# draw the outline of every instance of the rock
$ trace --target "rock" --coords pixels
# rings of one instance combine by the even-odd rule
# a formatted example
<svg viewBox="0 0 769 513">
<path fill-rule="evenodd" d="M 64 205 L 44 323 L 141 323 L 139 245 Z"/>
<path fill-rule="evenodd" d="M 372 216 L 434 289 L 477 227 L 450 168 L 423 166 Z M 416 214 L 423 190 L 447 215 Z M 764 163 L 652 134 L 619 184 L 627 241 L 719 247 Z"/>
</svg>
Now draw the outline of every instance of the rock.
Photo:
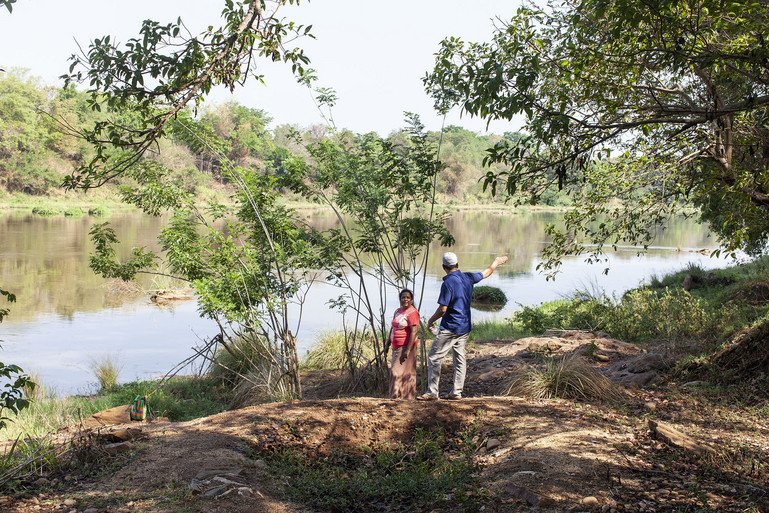
<svg viewBox="0 0 769 513">
<path fill-rule="evenodd" d="M 597 353 L 596 352 L 593 356 L 597 361 L 606 362 L 610 361 L 610 360 L 609 356 L 603 354 Z"/>
<path fill-rule="evenodd" d="M 647 402 L 643 405 L 648 409 L 654 411 L 657 409 L 657 404 L 654 402 Z"/>
<path fill-rule="evenodd" d="M 197 494 L 201 493 L 205 490 L 207 485 L 208 485 L 209 481 L 204 480 L 200 480 L 193 478 L 189 484 L 188 488 L 193 494 Z"/>
<path fill-rule="evenodd" d="M 48 485 L 50 482 L 49 480 L 43 477 L 39 478 L 32 483 L 36 486 L 40 487 Z"/>
<path fill-rule="evenodd" d="M 667 363 L 660 354 L 653 353 L 639 355 L 629 359 L 615 362 L 604 369 L 605 375 L 611 380 L 624 386 L 633 387 L 644 387 L 656 381 L 660 372 L 668 368 Z"/>
<path fill-rule="evenodd" d="M 116 430 L 106 434 L 112 437 L 115 442 L 121 442 L 133 440 L 140 437 L 143 433 L 141 429 L 135 428 L 128 428 Z"/>
<path fill-rule="evenodd" d="M 265 461 L 262 459 L 257 459 L 252 462 L 252 466 L 258 469 L 262 469 L 263 470 L 267 469 L 267 465 Z"/>
<path fill-rule="evenodd" d="M 198 472 L 195 478 L 196 480 L 207 481 L 219 476 L 231 479 L 235 479 L 243 473 L 243 468 L 239 467 L 232 467 L 234 468 L 220 469 L 204 469 Z"/>
<path fill-rule="evenodd" d="M 209 499 L 217 497 L 221 495 L 227 491 L 230 487 L 227 485 L 221 485 L 209 489 L 205 491 L 202 495 L 203 498 Z"/>
<path fill-rule="evenodd" d="M 599 505 L 599 502 L 597 498 L 593 496 L 588 496 L 586 497 L 585 497 L 581 500 L 581 504 L 585 506 L 594 507 Z"/>
<path fill-rule="evenodd" d="M 516 485 L 508 484 L 506 487 L 506 491 L 512 496 L 520 500 L 525 502 L 531 506 L 540 506 L 540 499 L 539 495 L 524 487 Z"/>
<path fill-rule="evenodd" d="M 537 473 L 534 471 L 520 471 L 513 473 L 511 477 L 512 479 L 521 478 L 527 478 L 534 477 Z"/>
<path fill-rule="evenodd" d="M 486 444 L 486 449 L 487 451 L 491 451 L 500 446 L 502 444 L 501 443 L 498 439 L 494 438 L 489 438 Z"/>
<path fill-rule="evenodd" d="M 240 482 L 234 481 L 221 476 L 216 476 L 210 481 L 214 481 L 227 485 L 232 485 L 243 486 L 244 484 Z"/>
<path fill-rule="evenodd" d="M 69 498 L 71 499 L 65 499 L 63 502 L 64 506 L 68 507 L 72 507 L 76 505 L 77 503 L 77 501 L 73 499 Z"/>
<path fill-rule="evenodd" d="M 131 450 L 133 446 L 130 442 L 119 442 L 117 443 L 113 443 L 103 446 L 103 450 L 110 455 L 115 455 L 127 452 Z"/>
<path fill-rule="evenodd" d="M 649 428 L 653 437 L 671 446 L 698 454 L 708 453 L 712 454 L 716 452 L 712 448 L 698 442 L 688 435 L 668 424 L 658 421 L 649 420 Z"/>
<path fill-rule="evenodd" d="M 99 513 L 99 510 L 95 508 L 89 508 L 85 510 L 81 513 Z"/>
<path fill-rule="evenodd" d="M 701 386 L 706 384 L 706 382 L 697 380 L 693 381 L 691 381 L 683 384 L 681 387 L 684 388 L 696 387 Z"/>
</svg>

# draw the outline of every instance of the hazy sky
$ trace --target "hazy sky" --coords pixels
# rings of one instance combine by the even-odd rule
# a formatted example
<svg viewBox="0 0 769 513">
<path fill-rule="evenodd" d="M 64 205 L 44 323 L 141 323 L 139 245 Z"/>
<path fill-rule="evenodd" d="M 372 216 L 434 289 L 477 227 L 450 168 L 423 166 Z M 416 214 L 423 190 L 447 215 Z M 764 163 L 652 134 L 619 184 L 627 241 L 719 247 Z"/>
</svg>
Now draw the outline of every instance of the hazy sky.
<svg viewBox="0 0 769 513">
<path fill-rule="evenodd" d="M 453 34 L 467 40 L 488 40 L 493 30 L 492 18 L 510 19 L 519 2 L 498 0 L 313 0 L 285 10 L 283 14 L 305 24 L 312 24 L 317 40 L 308 39 L 301 43 L 312 60 L 311 67 L 317 70 L 320 85 L 336 88 L 339 98 L 334 114 L 337 126 L 360 132 L 374 130 L 385 134 L 402 125 L 403 111 L 417 112 L 430 129 L 439 129 L 440 121 L 422 87 L 421 79 L 432 66 L 433 54 L 442 38 Z M 161 22 L 173 21 L 179 15 L 194 33 L 209 25 L 218 26 L 223 0 L 18 0 L 11 15 L 3 9 L 0 13 L 0 68 L 23 67 L 52 84 L 59 84 L 58 76 L 68 69 L 67 57 L 76 51 L 75 38 L 84 46 L 93 38 L 110 34 L 122 41 L 138 33 L 141 21 L 148 18 Z M 322 122 L 307 89 L 296 84 L 287 66 L 271 64 L 265 67 L 266 85 L 252 81 L 233 95 L 241 103 L 266 110 L 276 123 L 295 123 L 303 126 Z M 460 125 L 479 132 L 486 131 L 485 121 L 451 113 L 447 123 Z M 488 131 L 499 133 L 518 128 L 519 123 L 493 123 Z M 230 92 L 218 91 L 210 97 L 215 103 L 230 99 Z"/>
</svg>

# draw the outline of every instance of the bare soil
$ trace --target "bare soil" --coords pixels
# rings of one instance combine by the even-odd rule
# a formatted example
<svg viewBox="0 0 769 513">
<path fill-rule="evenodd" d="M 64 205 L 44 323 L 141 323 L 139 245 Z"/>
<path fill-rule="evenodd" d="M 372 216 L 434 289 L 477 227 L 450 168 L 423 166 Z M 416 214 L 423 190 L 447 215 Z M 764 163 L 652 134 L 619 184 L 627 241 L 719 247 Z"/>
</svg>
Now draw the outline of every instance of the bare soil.
<svg viewBox="0 0 769 513">
<path fill-rule="evenodd" d="M 478 494 L 485 511 L 769 512 L 769 424 L 766 410 L 696 394 L 693 387 L 671 383 L 646 389 L 628 389 L 628 401 L 618 405 L 496 396 L 512 375 L 538 355 L 578 352 L 594 359 L 600 369 L 637 357 L 644 352 L 636 346 L 592 335 L 560 334 L 551 337 L 478 345 L 469 356 L 467 397 L 460 401 L 414 402 L 369 397 L 353 398 L 325 398 L 339 390 L 339 386 L 325 386 L 319 372 L 312 375 L 307 388 L 314 400 L 257 405 L 188 422 L 142 425 L 142 437 L 131 441 L 131 450 L 100 462 L 98 470 L 92 477 L 50 476 L 50 482 L 0 499 L 0 511 L 11 513 L 93 511 L 102 512 L 304 512 L 310 509 L 287 500 L 286 481 L 273 473 L 263 455 L 289 449 L 310 459 L 338 454 L 361 458 L 381 448 L 411 444 L 416 430 L 440 429 L 451 435 L 471 434 Z M 191 493 L 189 485 L 202 470 L 233 471 L 253 493 L 247 498 L 236 494 L 210 499 Z M 674 447 L 652 437 L 647 424 L 650 419 L 668 424 L 713 450 L 705 453 Z M 448 384 L 452 376 L 446 367 L 442 382 Z"/>
</svg>

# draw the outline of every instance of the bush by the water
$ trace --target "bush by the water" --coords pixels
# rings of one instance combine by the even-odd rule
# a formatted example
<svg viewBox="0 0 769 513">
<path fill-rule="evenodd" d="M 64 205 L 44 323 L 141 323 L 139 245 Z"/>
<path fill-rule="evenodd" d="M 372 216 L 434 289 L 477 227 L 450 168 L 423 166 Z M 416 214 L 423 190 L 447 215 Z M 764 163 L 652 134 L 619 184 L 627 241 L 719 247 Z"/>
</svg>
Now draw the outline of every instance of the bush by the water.
<svg viewBox="0 0 769 513">
<path fill-rule="evenodd" d="M 52 208 L 40 207 L 34 207 L 32 210 L 32 214 L 44 217 L 48 217 L 57 215 L 61 212 Z"/>
<path fill-rule="evenodd" d="M 473 288 L 472 295 L 472 302 L 485 305 L 504 306 L 507 302 L 507 298 L 504 292 L 499 288 L 491 286 L 477 286 Z"/>
<path fill-rule="evenodd" d="M 705 301 L 682 289 L 669 289 L 655 290 L 643 288 L 628 292 L 618 302 L 606 297 L 579 296 L 545 303 L 537 307 L 524 307 L 514 314 L 514 321 L 525 331 L 537 334 L 549 329 L 579 329 L 595 331 L 602 330 L 621 340 L 640 342 L 649 340 L 676 341 L 699 339 L 712 340 L 719 330 L 722 323 L 728 320 L 729 312 L 720 309 L 720 314 Z"/>
</svg>

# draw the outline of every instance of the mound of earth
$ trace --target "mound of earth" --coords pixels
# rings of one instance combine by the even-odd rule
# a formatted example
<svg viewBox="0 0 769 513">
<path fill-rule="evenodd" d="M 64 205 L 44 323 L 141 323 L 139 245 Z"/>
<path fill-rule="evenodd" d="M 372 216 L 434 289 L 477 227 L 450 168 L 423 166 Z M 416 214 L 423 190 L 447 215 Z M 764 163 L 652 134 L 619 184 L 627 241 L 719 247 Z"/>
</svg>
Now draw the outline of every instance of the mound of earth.
<svg viewBox="0 0 769 513">
<path fill-rule="evenodd" d="M 529 337 L 512 341 L 490 341 L 478 345 L 468 352 L 468 375 L 465 393 L 470 396 L 500 395 L 507 389 L 511 380 L 527 366 L 537 362 L 542 356 L 559 357 L 574 355 L 582 355 L 594 363 L 597 368 L 613 381 L 626 387 L 642 387 L 655 383 L 658 379 L 659 373 L 669 366 L 659 354 L 646 353 L 636 345 L 620 341 L 603 334 L 574 330 L 565 331 L 550 332 L 540 337 Z M 441 384 L 450 387 L 450 374 L 446 374 Z M 450 372 L 447 366 L 444 371 Z"/>
<path fill-rule="evenodd" d="M 759 416 L 736 415 L 729 406 L 704 405 L 683 390 L 628 388 L 628 402 L 618 407 L 561 400 L 537 400 L 494 396 L 519 367 L 531 364 L 540 355 L 582 355 L 607 374 L 646 374 L 658 359 L 635 346 L 603 336 L 581 332 L 560 332 L 513 342 L 491 342 L 477 345 L 468 356 L 467 398 L 460 401 L 417 402 L 370 398 L 353 398 L 262 404 L 182 423 L 160 423 L 100 428 L 92 439 L 99 455 L 96 471 L 46 477 L 29 492 L 0 498 L 0 511 L 12 513 L 54 512 L 109 513 L 233 512 L 388 511 L 382 503 L 363 501 L 350 505 L 317 509 L 291 492 L 297 484 L 296 475 L 283 473 L 286 454 L 310 468 L 317 462 L 335 466 L 350 480 L 357 479 L 382 452 L 398 447 L 407 458 L 420 433 L 439 432 L 447 442 L 438 448 L 450 460 L 459 456 L 471 458 L 472 502 L 445 507 L 437 504 L 423 511 L 466 511 L 609 512 L 769 511 L 769 425 Z M 317 396 L 339 392 L 339 385 L 324 386 L 321 379 L 335 376 L 330 373 L 314 373 L 306 390 Z M 448 388 L 451 377 L 447 367 L 441 383 Z M 422 511 L 401 503 L 398 511 Z"/>
<path fill-rule="evenodd" d="M 621 415 L 603 407 L 560 401 L 530 401 L 514 398 L 489 397 L 468 399 L 461 402 L 403 402 L 371 398 L 265 404 L 188 422 L 144 427 L 142 437 L 135 437 L 127 455 L 111 456 L 114 472 L 98 474 L 96 478 L 69 481 L 66 487 L 55 487 L 31 496 L 0 499 L 0 510 L 15 513 L 43 511 L 113 512 L 301 512 L 309 509 L 285 499 L 288 482 L 272 473 L 270 455 L 290 450 L 310 460 L 332 456 L 344 461 L 370 457 L 378 448 L 409 443 L 417 430 L 440 429 L 452 436 L 473 428 L 475 478 L 488 511 L 625 511 L 629 512 L 694 511 L 695 506 L 714 511 L 744 511 L 747 504 L 757 504 L 758 485 L 748 480 L 725 480 L 723 472 L 693 455 L 678 451 L 652 439 L 637 411 Z M 681 427 L 698 438 L 729 445 L 749 430 L 731 433 L 729 442 L 711 426 L 704 424 Z M 749 437 L 768 436 L 766 426 Z M 217 486 L 200 491 L 214 481 Z"/>
</svg>

